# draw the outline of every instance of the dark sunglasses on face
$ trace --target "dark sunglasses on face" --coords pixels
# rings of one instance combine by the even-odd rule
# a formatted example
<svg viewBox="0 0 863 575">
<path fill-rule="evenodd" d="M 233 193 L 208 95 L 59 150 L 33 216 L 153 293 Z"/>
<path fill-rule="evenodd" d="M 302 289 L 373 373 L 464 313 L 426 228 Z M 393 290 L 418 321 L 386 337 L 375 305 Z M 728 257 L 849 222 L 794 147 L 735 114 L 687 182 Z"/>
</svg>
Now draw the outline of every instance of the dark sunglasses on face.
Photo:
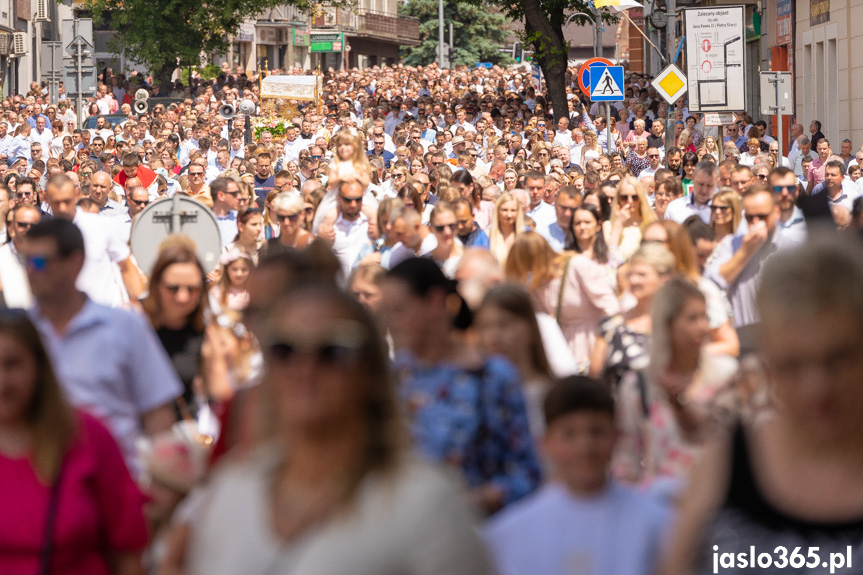
<svg viewBox="0 0 863 575">
<path fill-rule="evenodd" d="M 757 220 L 764 221 L 769 218 L 771 214 L 767 213 L 768 214 L 745 214 L 746 221 L 750 224 Z"/>
<path fill-rule="evenodd" d="M 313 341 L 304 341 L 300 338 L 286 335 L 273 337 L 265 346 L 269 356 L 273 361 L 286 362 L 294 361 L 299 354 L 313 356 L 317 363 L 326 366 L 339 366 L 355 363 L 361 356 L 361 349 L 365 338 L 363 329 L 360 325 L 353 322 L 344 322 L 333 334 Z"/>
<path fill-rule="evenodd" d="M 434 225 L 433 228 L 437 233 L 443 233 L 447 228 L 451 231 L 455 231 L 457 227 L 457 224 L 453 223 L 452 224 Z"/>
<path fill-rule="evenodd" d="M 276 219 L 279 224 L 283 224 L 285 221 L 289 221 L 291 223 L 295 223 L 299 217 L 299 212 L 294 214 L 289 214 L 285 215 L 281 214 L 276 214 Z"/>
<path fill-rule="evenodd" d="M 142 200 L 136 200 L 132 198 L 128 198 L 129 200 L 139 207 L 146 206 L 150 203 L 150 199 Z"/>
<path fill-rule="evenodd" d="M 203 289 L 201 285 L 194 286 L 178 284 L 163 284 L 166 290 L 168 290 L 171 294 L 176 295 L 182 290 L 187 291 L 191 295 L 197 294 Z"/>
</svg>

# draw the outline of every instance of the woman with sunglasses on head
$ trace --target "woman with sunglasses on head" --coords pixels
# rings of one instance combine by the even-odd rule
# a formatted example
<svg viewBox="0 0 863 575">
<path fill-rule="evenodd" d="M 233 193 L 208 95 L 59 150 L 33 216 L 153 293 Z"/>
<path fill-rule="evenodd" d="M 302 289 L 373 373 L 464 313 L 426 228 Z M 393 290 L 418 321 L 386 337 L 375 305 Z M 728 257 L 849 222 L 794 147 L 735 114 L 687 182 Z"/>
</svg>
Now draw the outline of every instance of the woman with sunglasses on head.
<svg viewBox="0 0 863 575">
<path fill-rule="evenodd" d="M 3 486 L 0 497 L 3 520 L 0 524 L 0 572 L 7 574 L 49 573 L 56 575 L 137 575 L 141 573 L 141 556 L 147 542 L 147 532 L 143 512 L 144 498 L 132 479 L 115 440 L 97 418 L 73 409 L 65 397 L 37 331 L 24 311 L 6 310 L 0 314 L 0 362 L 3 366 L 3 375 L 0 379 L 0 474 Z"/>
<path fill-rule="evenodd" d="M 331 284 L 307 283 L 294 287 L 271 309 L 259 335 L 265 351 L 266 372 L 250 410 L 258 429 L 247 457 L 226 460 L 210 477 L 196 519 L 178 529 L 175 540 L 173 572 L 231 575 L 238 573 L 286 573 L 376 575 L 485 575 L 491 570 L 460 496 L 443 473 L 410 452 L 384 344 L 374 319 L 360 303 Z"/>
</svg>

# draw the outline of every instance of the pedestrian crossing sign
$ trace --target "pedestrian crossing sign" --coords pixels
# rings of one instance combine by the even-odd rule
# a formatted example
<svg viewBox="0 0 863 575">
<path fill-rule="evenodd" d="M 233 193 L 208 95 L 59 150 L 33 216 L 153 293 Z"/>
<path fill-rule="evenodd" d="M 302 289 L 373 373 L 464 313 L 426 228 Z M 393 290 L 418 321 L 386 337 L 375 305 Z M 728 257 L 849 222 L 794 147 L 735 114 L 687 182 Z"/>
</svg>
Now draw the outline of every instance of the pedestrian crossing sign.
<svg viewBox="0 0 863 575">
<path fill-rule="evenodd" d="M 624 71 L 622 66 L 607 66 L 595 65 L 590 67 L 590 89 L 591 87 L 590 99 L 595 102 L 622 101 L 625 99 L 623 90 L 624 80 Z"/>
</svg>

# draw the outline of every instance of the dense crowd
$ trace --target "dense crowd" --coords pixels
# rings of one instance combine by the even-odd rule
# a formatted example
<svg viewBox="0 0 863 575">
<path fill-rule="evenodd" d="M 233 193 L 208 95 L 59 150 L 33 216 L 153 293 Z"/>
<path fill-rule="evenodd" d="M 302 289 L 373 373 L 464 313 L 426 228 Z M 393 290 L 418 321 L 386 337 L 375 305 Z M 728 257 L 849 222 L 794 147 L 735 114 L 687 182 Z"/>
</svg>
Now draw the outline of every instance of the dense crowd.
<svg viewBox="0 0 863 575">
<path fill-rule="evenodd" d="M 576 68 L 566 72 L 568 110 L 558 111 L 522 68 L 458 69 L 391 67 L 325 72 L 323 95 L 287 118 L 219 114 L 222 106 L 250 99 L 262 114 L 259 79 L 224 65 L 216 80 L 157 86 L 150 77 L 104 74 L 81 119 L 65 96 L 51 103 L 43 86 L 2 100 L 0 128 L 0 292 L 6 308 L 0 318 L 0 574 L 138 574 L 606 574 L 777 572 L 814 556 L 798 573 L 848 568 L 863 561 L 863 502 L 861 460 L 863 273 L 863 152 L 846 139 L 837 154 L 818 121 L 794 125 L 783 151 L 765 123 L 744 113 L 733 126 L 705 127 L 703 115 L 663 102 L 644 74 L 626 73 L 625 101 L 598 105 L 579 94 Z M 191 238 L 175 234 L 160 244 L 155 264 L 144 270 L 129 245 L 142 212 L 178 194 L 195 199 L 213 211 L 222 242 L 220 259 L 208 266 Z M 142 88 L 155 98 L 144 115 L 131 108 Z"/>
</svg>

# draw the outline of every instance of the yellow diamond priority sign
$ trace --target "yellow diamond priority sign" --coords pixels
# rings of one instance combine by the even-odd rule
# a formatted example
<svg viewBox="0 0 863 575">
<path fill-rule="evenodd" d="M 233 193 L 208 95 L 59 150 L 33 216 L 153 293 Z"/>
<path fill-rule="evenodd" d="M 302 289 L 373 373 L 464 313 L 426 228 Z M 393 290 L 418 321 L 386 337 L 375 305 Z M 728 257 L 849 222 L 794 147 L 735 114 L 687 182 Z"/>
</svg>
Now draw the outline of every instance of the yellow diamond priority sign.
<svg viewBox="0 0 863 575">
<path fill-rule="evenodd" d="M 672 104 L 682 96 L 687 90 L 687 79 L 680 69 L 673 64 L 670 64 L 653 80 L 652 85 L 668 104 Z"/>
</svg>

